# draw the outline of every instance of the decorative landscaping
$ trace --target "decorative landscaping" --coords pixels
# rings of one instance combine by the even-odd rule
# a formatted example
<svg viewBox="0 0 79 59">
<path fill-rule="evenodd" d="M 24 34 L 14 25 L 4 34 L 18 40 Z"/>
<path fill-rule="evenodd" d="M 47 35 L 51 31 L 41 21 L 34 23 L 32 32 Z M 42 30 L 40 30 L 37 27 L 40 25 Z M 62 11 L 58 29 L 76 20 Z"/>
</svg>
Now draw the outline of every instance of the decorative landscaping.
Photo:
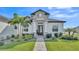
<svg viewBox="0 0 79 59">
<path fill-rule="evenodd" d="M 0 50 L 3 51 L 9 51 L 7 50 L 11 51 L 9 50 L 14 51 L 32 51 L 34 47 L 35 43 L 36 40 L 32 37 L 34 36 L 30 34 L 25 34 L 27 35 L 23 35 L 22 37 L 12 35 L 11 37 L 8 36 L 7 38 L 0 42 Z"/>
</svg>

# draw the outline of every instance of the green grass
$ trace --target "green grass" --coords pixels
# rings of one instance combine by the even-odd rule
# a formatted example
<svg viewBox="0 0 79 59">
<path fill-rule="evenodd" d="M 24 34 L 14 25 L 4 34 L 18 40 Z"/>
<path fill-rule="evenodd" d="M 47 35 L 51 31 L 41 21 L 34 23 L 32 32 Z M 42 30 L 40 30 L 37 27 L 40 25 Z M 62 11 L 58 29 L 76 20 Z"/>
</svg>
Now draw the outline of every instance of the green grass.
<svg viewBox="0 0 79 59">
<path fill-rule="evenodd" d="M 79 34 L 75 34 L 74 37 L 78 37 L 79 39 Z"/>
<path fill-rule="evenodd" d="M 25 42 L 27 43 L 20 44 L 13 47 L 14 48 L 7 49 L 5 50 L 14 51 L 32 51 L 34 47 L 35 43 L 36 42 Z"/>
<path fill-rule="evenodd" d="M 14 43 L 6 45 L 0 47 L 0 51 L 32 51 L 34 47 L 35 43 L 36 42 L 27 42 L 23 43 L 19 43 L 21 44 L 15 43 Z"/>
<path fill-rule="evenodd" d="M 44 42 L 46 43 L 47 50 L 50 51 L 79 51 L 79 41 L 69 40 L 63 40 L 55 41 L 52 40 Z"/>
<path fill-rule="evenodd" d="M 23 40 L 16 42 L 18 41 L 14 41 L 8 44 L 1 46 L 0 47 L 0 51 L 32 51 L 34 47 L 35 43 L 35 39 L 31 39 L 30 41 L 23 41 Z"/>
</svg>

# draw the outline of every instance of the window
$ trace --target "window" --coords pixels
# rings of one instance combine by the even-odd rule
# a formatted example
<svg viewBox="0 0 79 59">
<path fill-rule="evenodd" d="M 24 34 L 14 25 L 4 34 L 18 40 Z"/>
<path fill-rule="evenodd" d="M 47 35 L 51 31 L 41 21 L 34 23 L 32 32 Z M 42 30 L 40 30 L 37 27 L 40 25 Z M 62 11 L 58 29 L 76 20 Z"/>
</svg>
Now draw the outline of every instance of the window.
<svg viewBox="0 0 79 59">
<path fill-rule="evenodd" d="M 41 17 L 43 15 L 41 14 L 37 14 L 37 17 Z"/>
<path fill-rule="evenodd" d="M 43 14 L 39 14 L 39 17 L 43 16 L 41 15 Z"/>
<path fill-rule="evenodd" d="M 14 29 L 17 29 L 17 26 L 15 24 Z"/>
<path fill-rule="evenodd" d="M 27 32 L 28 32 L 28 28 L 26 29 L 23 30 Z"/>
<path fill-rule="evenodd" d="M 58 32 L 58 26 L 56 25 L 54 25 L 52 29 L 53 32 Z"/>
</svg>

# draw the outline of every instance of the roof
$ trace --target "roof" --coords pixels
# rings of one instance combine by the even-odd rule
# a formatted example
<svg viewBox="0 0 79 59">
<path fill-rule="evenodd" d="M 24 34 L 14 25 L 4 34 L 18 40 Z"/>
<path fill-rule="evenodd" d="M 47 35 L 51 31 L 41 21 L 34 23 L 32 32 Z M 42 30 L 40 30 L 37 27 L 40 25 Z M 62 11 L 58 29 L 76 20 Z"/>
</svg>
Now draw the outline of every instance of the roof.
<svg viewBox="0 0 79 59">
<path fill-rule="evenodd" d="M 7 23 L 8 21 L 9 20 L 5 17 L 0 15 L 0 22 L 4 22 Z"/>
<path fill-rule="evenodd" d="M 40 9 L 32 13 L 31 14 L 31 15 L 35 15 L 36 12 L 41 11 L 45 13 L 47 15 L 49 15 L 49 13 L 43 10 Z"/>
<path fill-rule="evenodd" d="M 30 18 L 30 16 L 25 16 L 26 18 Z"/>
<path fill-rule="evenodd" d="M 49 19 L 48 21 L 49 23 L 56 22 L 63 23 L 67 21 L 65 21 L 54 19 Z"/>
<path fill-rule="evenodd" d="M 78 26 L 73 29 L 79 29 L 79 26 Z"/>
</svg>

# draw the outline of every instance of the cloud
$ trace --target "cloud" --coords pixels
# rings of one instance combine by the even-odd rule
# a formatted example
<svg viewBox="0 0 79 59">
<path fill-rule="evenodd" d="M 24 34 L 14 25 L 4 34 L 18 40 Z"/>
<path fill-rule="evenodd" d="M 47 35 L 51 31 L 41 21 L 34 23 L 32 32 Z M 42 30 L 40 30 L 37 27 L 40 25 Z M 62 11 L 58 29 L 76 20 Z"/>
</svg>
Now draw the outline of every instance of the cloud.
<svg viewBox="0 0 79 59">
<path fill-rule="evenodd" d="M 54 7 L 48 7 L 49 11 L 50 10 Z"/>
<path fill-rule="evenodd" d="M 65 18 L 65 19 L 73 18 L 79 15 L 79 13 L 78 12 L 76 12 L 77 10 L 74 9 L 72 7 L 48 7 L 49 10 L 51 10 L 50 12 L 50 18 Z M 57 10 L 53 10 L 53 9 L 57 9 Z M 53 11 L 52 10 L 53 10 Z"/>
<path fill-rule="evenodd" d="M 72 7 L 48 7 L 49 10 L 56 9 L 72 9 Z"/>
<path fill-rule="evenodd" d="M 72 7 L 54 7 L 57 9 L 72 9 Z"/>
<path fill-rule="evenodd" d="M 69 12 L 71 13 L 76 11 L 78 10 L 75 10 L 71 7 L 48 7 L 48 9 L 52 11 L 52 10 L 56 10 Z"/>
<path fill-rule="evenodd" d="M 65 13 L 61 13 L 57 11 L 58 12 L 51 13 L 50 18 L 60 18 L 58 19 L 62 18 L 67 19 L 73 18 L 79 15 L 79 13 L 75 13 L 70 15 Z"/>
</svg>

